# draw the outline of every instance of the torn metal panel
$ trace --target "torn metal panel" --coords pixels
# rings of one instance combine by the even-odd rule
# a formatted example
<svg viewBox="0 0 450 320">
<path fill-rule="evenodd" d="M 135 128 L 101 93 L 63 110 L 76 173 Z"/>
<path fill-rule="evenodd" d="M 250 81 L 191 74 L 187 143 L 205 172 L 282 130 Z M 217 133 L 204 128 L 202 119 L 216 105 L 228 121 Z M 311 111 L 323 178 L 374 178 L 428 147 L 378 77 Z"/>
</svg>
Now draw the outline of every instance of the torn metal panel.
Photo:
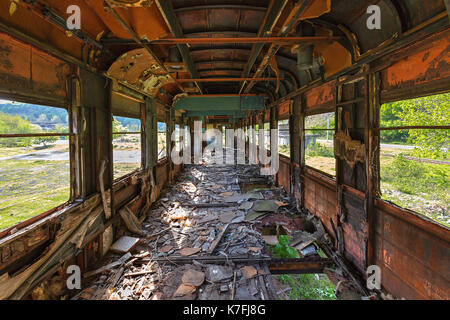
<svg viewBox="0 0 450 320">
<path fill-rule="evenodd" d="M 357 140 L 353 140 L 350 136 L 348 132 L 340 131 L 334 136 L 334 151 L 335 157 L 345 161 L 349 166 L 353 169 L 357 161 L 358 162 L 365 163 L 365 145 Z"/>
<path fill-rule="evenodd" d="M 158 93 L 159 89 L 164 87 L 167 83 L 175 83 L 171 77 L 162 69 L 146 49 L 136 49 L 122 55 L 113 63 L 107 72 L 107 75 L 132 86 L 137 88 L 139 90 L 145 92 L 154 97 Z"/>
</svg>

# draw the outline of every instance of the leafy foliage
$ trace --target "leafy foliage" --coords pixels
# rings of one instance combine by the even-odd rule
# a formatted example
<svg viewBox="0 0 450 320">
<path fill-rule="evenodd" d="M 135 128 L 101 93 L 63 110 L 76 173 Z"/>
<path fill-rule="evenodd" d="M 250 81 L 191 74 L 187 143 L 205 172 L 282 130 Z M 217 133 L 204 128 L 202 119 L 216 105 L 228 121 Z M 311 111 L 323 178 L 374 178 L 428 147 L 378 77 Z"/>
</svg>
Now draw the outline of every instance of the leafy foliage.
<svg viewBox="0 0 450 320">
<path fill-rule="evenodd" d="M 447 126 L 450 122 L 450 93 L 396 102 L 392 104 L 392 113 L 401 120 L 397 120 L 404 126 Z M 450 130 L 410 129 L 408 132 L 412 143 L 416 146 L 415 150 L 415 154 L 420 157 L 441 158 L 446 159 L 448 156 L 448 149 L 450 146 Z"/>
<path fill-rule="evenodd" d="M 271 247 L 272 254 L 276 257 L 279 258 L 298 258 L 300 257 L 298 252 L 295 248 L 289 247 L 289 236 L 285 235 L 279 235 L 278 238 L 278 243 L 275 245 Z"/>
<path fill-rule="evenodd" d="M 401 192 L 408 194 L 419 195 L 429 194 L 432 198 L 441 200 L 443 204 L 450 202 L 450 168 L 445 165 L 439 165 L 427 164 L 406 159 L 401 155 L 395 157 L 391 165 L 383 168 L 381 174 L 382 182 L 387 182 Z"/>
<path fill-rule="evenodd" d="M 329 113 L 320 114 L 308 116 L 305 119 L 305 128 L 310 129 L 333 129 L 335 126 L 335 115 L 334 111 Z"/>
<path fill-rule="evenodd" d="M 279 276 L 282 283 L 289 284 L 292 288 L 290 295 L 291 299 L 299 300 L 298 299 L 304 300 L 306 299 L 313 300 L 325 300 L 336 299 L 334 292 L 335 287 L 328 279 L 325 275 L 319 275 L 305 274 L 296 276 L 286 275 Z M 295 248 L 289 246 L 289 235 L 279 235 L 277 244 L 273 246 L 269 246 L 274 257 L 279 258 L 299 258 L 300 256 L 298 252 Z"/>
<path fill-rule="evenodd" d="M 140 126 L 141 126 L 140 120 L 139 119 L 124 117 L 115 116 L 117 117 L 114 117 L 115 121 L 116 121 L 124 127 L 125 127 L 129 130 L 121 130 L 124 131 L 128 131 L 137 132 L 141 130 Z"/>
<path fill-rule="evenodd" d="M 402 119 L 398 115 L 401 111 L 401 107 L 399 103 L 385 103 L 380 108 L 380 119 L 381 127 L 394 127 L 402 125 Z M 381 131 L 380 134 L 381 141 L 387 143 L 407 143 L 409 140 L 409 135 L 407 131 L 403 130 L 388 130 L 384 131 Z"/>
<path fill-rule="evenodd" d="M 37 144 L 43 144 L 45 146 L 50 143 L 55 142 L 60 138 L 56 136 L 40 136 L 42 137 L 37 137 L 33 139 L 33 142 Z"/>
<path fill-rule="evenodd" d="M 11 133 L 23 134 L 26 133 L 34 133 L 39 132 L 38 128 L 28 121 L 23 119 L 19 116 L 14 116 L 10 115 L 0 112 L 0 133 L 4 134 Z M 33 138 L 23 137 L 25 138 L 14 138 L 0 139 L 0 145 L 7 147 L 23 147 L 30 146 L 33 142 Z"/>
<path fill-rule="evenodd" d="M 12 115 L 17 115 L 28 121 L 33 123 L 42 122 L 47 122 L 64 124 L 66 127 L 68 124 L 68 115 L 66 110 L 61 108 L 50 107 L 30 104 L 18 103 L 12 103 L 0 104 L 0 112 Z"/>
<path fill-rule="evenodd" d="M 325 157 L 334 158 L 334 153 L 332 149 L 321 145 L 320 143 L 313 143 L 315 144 L 310 144 L 306 150 L 306 155 L 309 156 L 313 157 L 318 156 Z"/>
<path fill-rule="evenodd" d="M 15 116 L 6 114 L 0 112 L 0 133 L 8 133 L 27 134 L 38 133 L 42 132 L 39 127 L 24 119 L 19 116 Z M 46 144 L 54 142 L 60 139 L 56 136 L 51 136 L 47 137 L 41 136 L 43 137 L 30 137 L 10 138 L 0 139 L 0 146 L 9 147 L 27 147 L 33 144 L 42 144 L 46 147 Z M 58 129 L 50 132 L 56 132 L 61 133 L 66 131 L 67 133 L 67 128 L 58 127 Z"/>
<path fill-rule="evenodd" d="M 122 125 L 123 124 L 116 119 L 119 117 L 113 117 L 112 128 L 112 132 L 127 132 L 128 130 L 127 128 Z M 120 137 L 123 135 L 117 134 L 113 134 L 113 139 L 115 139 Z"/>
</svg>

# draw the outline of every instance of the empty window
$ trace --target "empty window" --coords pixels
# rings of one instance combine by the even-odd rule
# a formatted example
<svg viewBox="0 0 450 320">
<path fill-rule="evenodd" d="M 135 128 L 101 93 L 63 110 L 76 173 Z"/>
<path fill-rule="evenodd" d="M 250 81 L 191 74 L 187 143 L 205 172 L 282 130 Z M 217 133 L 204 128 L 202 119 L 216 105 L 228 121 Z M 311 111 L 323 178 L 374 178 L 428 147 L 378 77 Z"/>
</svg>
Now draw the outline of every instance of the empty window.
<svg viewBox="0 0 450 320">
<path fill-rule="evenodd" d="M 380 185 L 381 197 L 403 207 L 417 212 L 446 225 L 450 227 L 450 164 L 449 160 L 450 132 L 448 125 L 450 121 L 450 93 L 443 94 L 385 104 L 380 107 Z"/>
<path fill-rule="evenodd" d="M 225 126 L 221 126 L 222 136 L 222 144 L 225 149 L 226 146 L 226 128 Z"/>
<path fill-rule="evenodd" d="M 7 228 L 58 206 L 68 201 L 70 196 L 69 128 L 68 121 L 68 113 L 65 109 L 0 100 L 0 230 Z"/>
<path fill-rule="evenodd" d="M 157 139 L 158 143 L 158 160 L 164 159 L 167 155 L 167 149 L 166 151 L 167 145 L 166 143 L 167 139 L 167 127 L 166 123 L 162 122 L 158 122 L 157 125 L 158 135 Z"/>
<path fill-rule="evenodd" d="M 333 176 L 336 175 L 333 138 L 335 122 L 335 112 L 328 113 L 309 116 L 305 117 L 305 164 L 310 167 L 314 168 Z"/>
<path fill-rule="evenodd" d="M 289 120 L 281 120 L 279 121 L 278 122 L 278 145 L 279 153 L 287 157 L 290 157 L 290 145 L 289 124 Z"/>
<path fill-rule="evenodd" d="M 175 147 L 175 151 L 180 152 L 181 150 L 181 137 L 182 131 L 181 133 L 180 125 L 176 124 L 175 125 L 174 131 L 175 133 L 175 141 L 174 139 Z"/>
<path fill-rule="evenodd" d="M 264 122 L 264 145 L 266 150 L 270 150 L 271 141 L 270 136 L 271 136 L 270 123 L 266 122 L 265 124 Z"/>
<path fill-rule="evenodd" d="M 254 143 L 253 134 L 254 131 L 253 126 L 249 125 L 247 132 L 247 137 L 249 145 Z"/>
<path fill-rule="evenodd" d="M 114 116 L 113 123 L 113 139 L 114 179 L 119 178 L 136 170 L 141 169 L 142 158 L 141 157 L 141 123 L 139 119 Z"/>
</svg>

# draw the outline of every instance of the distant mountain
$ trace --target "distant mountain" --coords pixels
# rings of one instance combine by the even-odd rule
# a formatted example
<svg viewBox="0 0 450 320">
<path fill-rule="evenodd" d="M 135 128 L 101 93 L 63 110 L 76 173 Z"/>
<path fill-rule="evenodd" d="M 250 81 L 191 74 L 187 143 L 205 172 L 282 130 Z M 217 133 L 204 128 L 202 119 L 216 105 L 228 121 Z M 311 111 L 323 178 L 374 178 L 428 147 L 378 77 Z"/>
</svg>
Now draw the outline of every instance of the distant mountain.
<svg viewBox="0 0 450 320">
<path fill-rule="evenodd" d="M 114 118 L 122 124 L 122 126 L 123 126 L 129 129 L 129 131 L 133 132 L 137 132 L 140 131 L 140 120 L 138 119 L 115 116 Z"/>
<path fill-rule="evenodd" d="M 30 104 L 16 103 L 0 103 L 0 112 L 12 115 L 17 115 L 26 120 L 34 124 L 41 126 L 44 130 L 51 129 L 56 125 L 59 125 L 64 127 L 68 127 L 68 112 L 64 109 L 60 108 L 43 106 Z M 121 117 L 115 117 L 123 126 L 128 128 L 131 131 L 140 131 L 140 121 L 136 119 Z"/>
<path fill-rule="evenodd" d="M 41 125 L 50 124 L 57 124 L 68 127 L 68 114 L 66 110 L 61 108 L 49 107 L 37 105 L 27 104 L 23 104 L 8 103 L 4 104 L 0 104 L 0 112 L 12 115 L 17 115 L 30 122 Z"/>
</svg>

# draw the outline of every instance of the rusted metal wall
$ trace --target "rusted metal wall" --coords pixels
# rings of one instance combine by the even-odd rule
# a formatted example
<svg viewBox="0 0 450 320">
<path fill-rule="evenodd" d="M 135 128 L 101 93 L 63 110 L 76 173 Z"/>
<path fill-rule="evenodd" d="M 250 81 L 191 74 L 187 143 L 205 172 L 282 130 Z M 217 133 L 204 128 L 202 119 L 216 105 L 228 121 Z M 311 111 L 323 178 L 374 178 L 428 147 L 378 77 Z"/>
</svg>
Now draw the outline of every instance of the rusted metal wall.
<svg viewBox="0 0 450 320">
<path fill-rule="evenodd" d="M 335 85 L 333 81 L 320 85 L 315 87 L 309 90 L 304 94 L 305 100 L 305 113 L 309 115 L 312 114 L 320 113 L 328 111 L 333 105 L 335 98 Z"/>
<path fill-rule="evenodd" d="M 66 79 L 70 72 L 70 68 L 68 64 L 29 45 L 15 39 L 3 33 L 0 33 L 0 92 L 5 98 L 14 96 L 21 100 L 25 99 L 29 100 L 61 107 L 67 107 L 66 102 Z"/>
<path fill-rule="evenodd" d="M 334 179 L 311 168 L 303 168 L 301 177 L 304 183 L 304 207 L 320 218 L 330 235 L 335 235 L 328 220 L 333 219 L 334 224 L 343 227 L 344 255 L 360 273 L 364 277 L 366 265 L 375 264 L 382 268 L 382 288 L 397 297 L 403 297 L 409 299 L 449 299 L 450 285 L 449 263 L 450 251 L 450 233 L 449 229 L 417 214 L 375 198 L 374 210 L 367 212 L 366 201 L 367 177 L 364 163 L 357 163 L 353 169 L 344 160 L 337 160 L 338 177 Z M 417 42 L 412 45 L 374 63 L 374 72 L 379 72 L 381 85 L 375 89 L 383 102 L 405 99 L 448 91 L 450 80 L 449 54 L 450 40 L 450 33 L 447 29 L 441 32 Z M 334 107 L 339 111 L 336 120 L 340 130 L 348 130 L 352 138 L 364 144 L 367 138 L 366 132 L 367 92 L 365 76 L 361 74 L 360 78 L 350 79 L 348 83 L 332 82 L 314 87 L 303 94 L 306 115 L 334 111 Z M 339 202 L 346 215 L 344 222 L 339 224 Z M 287 180 L 286 171 L 279 170 L 278 181 Z M 342 199 L 338 197 L 337 180 L 342 186 Z M 368 247 L 372 238 L 373 252 L 371 257 Z M 374 232 L 373 237 L 369 237 L 370 232 Z"/>
<path fill-rule="evenodd" d="M 277 174 L 277 177 L 278 185 L 283 186 L 287 193 L 291 193 L 291 182 L 290 178 L 291 166 L 290 159 L 280 154 L 279 163 L 279 170 Z"/>
<path fill-rule="evenodd" d="M 380 200 L 376 200 L 375 217 L 375 255 L 374 263 L 382 268 L 382 286 L 396 297 L 403 297 L 409 299 L 450 299 L 450 274 L 449 270 L 450 252 L 450 232 L 446 229 L 413 213 Z"/>
<path fill-rule="evenodd" d="M 156 168 L 156 180 L 157 184 L 160 189 L 161 190 L 166 184 L 169 178 L 167 174 L 168 161 L 166 160 L 164 160 L 159 162 Z"/>
<path fill-rule="evenodd" d="M 342 202 L 343 211 L 345 209 L 346 217 L 345 222 L 340 224 L 343 231 L 344 251 L 344 255 L 361 274 L 365 274 L 367 259 L 368 226 L 367 219 L 368 218 L 364 208 L 364 194 L 349 187 L 344 187 L 343 191 Z"/>
<path fill-rule="evenodd" d="M 334 223 L 337 224 L 337 206 L 336 185 L 334 180 L 313 170 L 306 168 L 305 173 L 303 177 L 305 185 L 304 204 L 305 208 L 320 218 L 328 233 L 333 236 L 333 230 L 330 222 L 330 218 L 333 219 Z"/>
<path fill-rule="evenodd" d="M 396 296 L 411 299 L 449 299 L 450 285 L 449 263 L 450 259 L 450 229 L 413 212 L 377 199 L 375 203 L 374 222 L 375 241 L 374 246 L 374 263 L 382 267 L 382 286 Z M 434 94 L 449 90 L 450 76 L 450 31 L 447 29 L 441 32 L 415 44 L 409 48 L 401 50 L 394 55 L 394 59 L 386 69 L 381 71 L 381 95 L 384 102 L 412 98 L 419 96 Z"/>
<path fill-rule="evenodd" d="M 395 63 L 381 71 L 381 92 L 382 100 L 387 101 L 397 100 L 407 96 L 411 98 L 433 92 L 437 93 L 448 90 L 448 86 L 450 75 L 450 29 L 447 29 L 396 53 L 386 62 L 395 61 Z"/>
<path fill-rule="evenodd" d="M 281 103 L 277 106 L 278 112 L 278 120 L 281 120 L 288 119 L 291 112 L 291 107 L 292 101 L 290 100 L 288 100 Z"/>
</svg>

